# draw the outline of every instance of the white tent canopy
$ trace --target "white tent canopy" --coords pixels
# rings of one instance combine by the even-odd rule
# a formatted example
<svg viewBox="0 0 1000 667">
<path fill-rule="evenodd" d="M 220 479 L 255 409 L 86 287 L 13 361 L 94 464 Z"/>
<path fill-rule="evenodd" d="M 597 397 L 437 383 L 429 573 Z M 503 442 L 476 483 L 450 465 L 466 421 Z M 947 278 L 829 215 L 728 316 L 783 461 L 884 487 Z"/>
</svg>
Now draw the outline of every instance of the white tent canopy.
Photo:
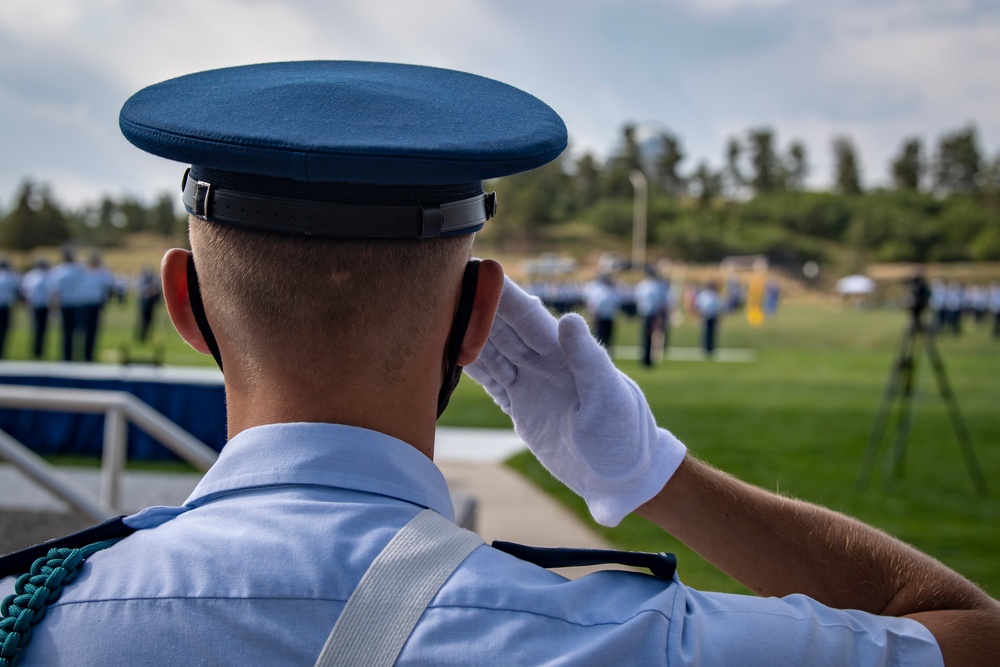
<svg viewBox="0 0 1000 667">
<path fill-rule="evenodd" d="M 837 281 L 836 286 L 837 292 L 843 295 L 855 295 L 868 294 L 874 291 L 876 285 L 874 280 L 864 275 L 859 274 L 855 274 L 841 278 Z"/>
</svg>

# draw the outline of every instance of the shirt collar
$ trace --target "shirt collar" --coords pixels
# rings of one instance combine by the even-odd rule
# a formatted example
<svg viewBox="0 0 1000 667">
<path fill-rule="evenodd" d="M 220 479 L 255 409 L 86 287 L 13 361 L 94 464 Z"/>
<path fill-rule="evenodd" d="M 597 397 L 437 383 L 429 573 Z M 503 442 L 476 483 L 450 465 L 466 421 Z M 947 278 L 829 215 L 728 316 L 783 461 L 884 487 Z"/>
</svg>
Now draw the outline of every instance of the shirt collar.
<svg viewBox="0 0 1000 667">
<path fill-rule="evenodd" d="M 218 460 L 195 488 L 185 505 L 197 506 L 216 496 L 244 489 L 291 485 L 312 485 L 354 490 L 387 496 L 434 510 L 454 521 L 453 507 L 444 477 L 431 460 L 407 443 L 381 433 L 351 426 L 316 423 L 288 423 L 255 427 L 239 433 L 226 444 Z"/>
</svg>

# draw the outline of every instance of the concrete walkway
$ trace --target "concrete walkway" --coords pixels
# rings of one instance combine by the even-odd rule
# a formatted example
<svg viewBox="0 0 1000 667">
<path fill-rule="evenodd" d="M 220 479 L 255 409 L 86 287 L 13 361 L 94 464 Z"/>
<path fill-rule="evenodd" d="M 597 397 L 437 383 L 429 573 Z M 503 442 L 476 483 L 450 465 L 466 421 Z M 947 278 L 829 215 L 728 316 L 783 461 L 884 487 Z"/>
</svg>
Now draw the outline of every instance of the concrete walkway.
<svg viewBox="0 0 1000 667">
<path fill-rule="evenodd" d="M 607 543 L 574 515 L 501 462 L 525 446 L 510 430 L 442 428 L 438 430 L 436 459 L 453 494 L 466 494 L 475 498 L 477 509 L 476 531 L 488 542 L 499 539 L 538 546 L 608 548 Z M 0 554 L 83 527 L 88 523 L 75 518 L 64 504 L 26 478 L 10 465 L 0 465 Z M 181 505 L 201 478 L 198 474 L 127 471 L 122 482 L 122 511 L 130 513 L 151 505 Z M 98 469 L 62 468 L 64 475 L 96 495 L 100 489 Z M 576 568 L 562 572 L 565 576 L 578 577 L 594 568 Z"/>
</svg>

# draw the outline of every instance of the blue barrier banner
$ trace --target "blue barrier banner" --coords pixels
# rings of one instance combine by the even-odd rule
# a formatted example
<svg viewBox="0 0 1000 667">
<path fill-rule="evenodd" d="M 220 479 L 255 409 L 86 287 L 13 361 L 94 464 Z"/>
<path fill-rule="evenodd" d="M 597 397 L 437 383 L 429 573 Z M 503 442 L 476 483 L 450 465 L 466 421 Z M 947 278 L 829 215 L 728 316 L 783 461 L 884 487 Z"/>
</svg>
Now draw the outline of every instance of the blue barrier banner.
<svg viewBox="0 0 1000 667">
<path fill-rule="evenodd" d="M 134 365 L 129 366 L 77 363 L 20 362 L 0 362 L 0 384 L 123 391 L 131 393 L 217 451 L 221 450 L 226 441 L 225 395 L 222 374 L 217 369 L 171 368 Z M 0 428 L 38 454 L 101 456 L 105 415 L 0 407 Z M 168 460 L 177 458 L 172 452 L 134 425 L 128 424 L 128 459 L 133 460 Z"/>
</svg>

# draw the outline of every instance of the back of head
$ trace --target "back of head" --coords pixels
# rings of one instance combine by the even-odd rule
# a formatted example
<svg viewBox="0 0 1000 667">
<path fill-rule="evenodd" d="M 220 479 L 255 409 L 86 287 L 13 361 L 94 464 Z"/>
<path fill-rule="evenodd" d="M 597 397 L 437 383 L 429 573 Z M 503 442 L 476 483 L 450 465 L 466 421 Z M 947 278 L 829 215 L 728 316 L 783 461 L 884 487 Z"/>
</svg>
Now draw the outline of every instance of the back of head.
<svg viewBox="0 0 1000 667">
<path fill-rule="evenodd" d="M 471 254 L 472 235 L 432 239 L 360 240 L 316 238 L 247 230 L 190 218 L 191 243 L 207 310 L 214 315 L 212 324 L 250 364 L 294 364 L 306 373 L 321 361 L 336 358 L 341 369 L 353 360 L 391 374 L 426 342 L 442 312 L 451 317 L 457 293 L 454 289 Z"/>
</svg>

